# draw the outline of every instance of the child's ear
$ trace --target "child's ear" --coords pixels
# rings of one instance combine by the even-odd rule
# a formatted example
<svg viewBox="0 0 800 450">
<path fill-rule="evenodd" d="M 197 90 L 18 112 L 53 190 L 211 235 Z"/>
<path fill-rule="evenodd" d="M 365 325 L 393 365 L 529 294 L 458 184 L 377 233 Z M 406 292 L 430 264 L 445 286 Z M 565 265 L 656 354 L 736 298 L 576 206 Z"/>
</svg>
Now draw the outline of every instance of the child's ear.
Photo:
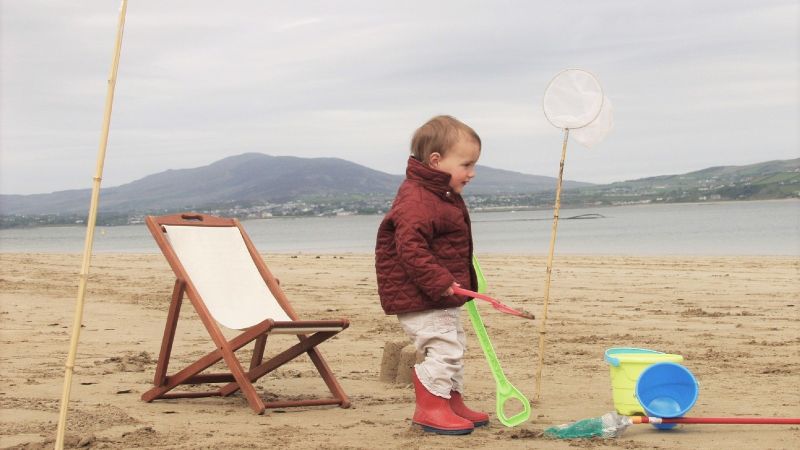
<svg viewBox="0 0 800 450">
<path fill-rule="evenodd" d="M 428 159 L 428 165 L 433 168 L 438 168 L 439 161 L 441 160 L 441 154 L 437 152 L 432 152 L 434 153 L 431 153 Z"/>
</svg>

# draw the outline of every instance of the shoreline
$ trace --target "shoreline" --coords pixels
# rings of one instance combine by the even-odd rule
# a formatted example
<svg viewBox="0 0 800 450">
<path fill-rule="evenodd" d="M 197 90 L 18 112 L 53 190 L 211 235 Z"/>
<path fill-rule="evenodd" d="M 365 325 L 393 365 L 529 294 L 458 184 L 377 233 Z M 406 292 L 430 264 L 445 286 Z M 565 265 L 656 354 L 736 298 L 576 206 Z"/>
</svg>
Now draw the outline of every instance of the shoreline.
<svg viewBox="0 0 800 450">
<path fill-rule="evenodd" d="M 556 251 L 553 259 L 567 259 L 578 258 L 589 259 L 612 258 L 639 259 L 676 259 L 695 260 L 718 259 L 770 259 L 800 262 L 800 255 L 746 254 L 673 254 L 669 253 L 655 254 L 594 253 L 560 253 Z M 270 256 L 295 258 L 300 257 L 312 257 L 337 259 L 344 256 L 361 257 L 374 257 L 374 252 L 348 251 L 273 251 L 271 252 L 258 252 L 265 258 Z M 11 251 L 7 252 L 0 250 L 0 257 L 14 258 L 24 256 L 67 257 L 65 258 L 81 257 L 83 252 L 55 252 L 51 251 L 31 252 Z M 547 257 L 547 253 L 520 253 L 486 252 L 484 253 L 475 253 L 475 256 L 496 259 L 530 259 L 535 260 Z M 158 252 L 131 252 L 109 251 L 93 251 L 92 257 L 144 257 L 163 256 Z"/>
<path fill-rule="evenodd" d="M 670 205 L 713 205 L 739 203 L 770 202 L 770 203 L 795 201 L 800 203 L 800 197 L 788 197 L 790 198 L 769 199 L 725 200 L 717 200 L 700 202 L 696 201 L 690 202 L 634 202 L 612 205 L 576 205 L 562 204 L 560 210 L 588 209 L 604 209 L 622 207 L 628 207 Z M 354 213 L 339 215 L 311 215 L 277 216 L 257 218 L 240 218 L 241 223 L 260 220 L 274 220 L 319 219 L 333 219 L 356 216 L 361 217 L 382 217 L 384 214 L 362 214 Z M 553 207 L 523 207 L 482 207 L 470 208 L 470 213 L 524 212 L 537 211 L 551 211 Z M 8 227 L 0 226 L 0 230 L 18 230 L 79 227 L 85 228 L 86 224 L 79 224 L 57 224 L 30 226 Z M 96 225 L 96 227 L 112 228 L 128 226 L 145 226 L 144 222 L 132 223 L 108 225 Z M 193 210 L 183 212 L 198 212 Z M 118 213 L 122 214 L 135 214 L 133 213 Z"/>
</svg>

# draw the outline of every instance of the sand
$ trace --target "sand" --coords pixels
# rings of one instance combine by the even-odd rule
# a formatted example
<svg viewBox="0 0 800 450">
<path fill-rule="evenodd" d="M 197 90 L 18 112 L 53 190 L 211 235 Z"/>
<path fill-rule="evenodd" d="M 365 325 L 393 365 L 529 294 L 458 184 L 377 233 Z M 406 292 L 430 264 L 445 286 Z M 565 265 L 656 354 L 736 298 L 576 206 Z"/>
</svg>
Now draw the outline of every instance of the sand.
<svg viewBox="0 0 800 450">
<path fill-rule="evenodd" d="M 602 360 L 605 349 L 618 346 L 637 346 L 684 355 L 686 365 L 701 382 L 700 394 L 691 416 L 800 416 L 800 260 L 789 257 L 672 257 L 556 256 L 552 285 L 542 398 L 534 403 L 531 421 L 509 429 L 494 419 L 495 385 L 465 314 L 463 319 L 469 334 L 466 398 L 472 406 L 492 412 L 492 423 L 468 436 L 450 437 L 425 434 L 409 422 L 414 406 L 412 387 L 379 380 L 384 343 L 405 340 L 395 318 L 383 314 L 377 301 L 372 254 L 269 254 L 264 257 L 302 318 L 350 318 L 351 328 L 319 347 L 352 401 L 351 409 L 332 407 L 286 408 L 255 416 L 242 397 L 141 401 L 140 395 L 150 388 L 174 278 L 161 254 L 97 254 L 93 260 L 69 413 L 67 443 L 92 448 L 157 448 L 426 449 L 476 448 L 499 449 L 601 447 L 634 449 L 763 448 L 795 448 L 800 439 L 799 426 L 749 425 L 685 425 L 667 433 L 639 424 L 614 440 L 553 441 L 540 436 L 546 427 L 613 411 L 608 365 Z M 0 304 L 2 370 L 0 448 L 52 448 L 74 311 L 80 255 L 46 254 L 0 254 Z M 510 381 L 532 400 L 537 356 L 537 322 L 524 321 L 480 304 L 481 312 L 503 367 Z M 489 282 L 489 294 L 540 315 L 546 261 L 543 256 L 482 255 L 481 262 Z M 305 356 L 260 380 L 256 387 L 268 397 L 293 398 L 329 394 Z M 213 348 L 193 309 L 185 302 L 174 350 L 173 369 Z"/>
</svg>

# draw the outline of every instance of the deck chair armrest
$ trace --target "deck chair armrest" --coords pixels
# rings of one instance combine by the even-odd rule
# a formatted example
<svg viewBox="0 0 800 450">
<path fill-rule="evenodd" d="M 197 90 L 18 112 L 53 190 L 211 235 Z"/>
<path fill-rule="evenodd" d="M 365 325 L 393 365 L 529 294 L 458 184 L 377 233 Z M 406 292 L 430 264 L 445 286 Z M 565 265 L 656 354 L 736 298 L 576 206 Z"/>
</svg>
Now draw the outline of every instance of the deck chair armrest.
<svg viewBox="0 0 800 450">
<path fill-rule="evenodd" d="M 336 319 L 332 320 L 309 320 L 287 321 L 274 321 L 268 332 L 278 334 L 304 334 L 318 332 L 339 332 L 349 327 L 349 321 L 346 319 Z"/>
</svg>

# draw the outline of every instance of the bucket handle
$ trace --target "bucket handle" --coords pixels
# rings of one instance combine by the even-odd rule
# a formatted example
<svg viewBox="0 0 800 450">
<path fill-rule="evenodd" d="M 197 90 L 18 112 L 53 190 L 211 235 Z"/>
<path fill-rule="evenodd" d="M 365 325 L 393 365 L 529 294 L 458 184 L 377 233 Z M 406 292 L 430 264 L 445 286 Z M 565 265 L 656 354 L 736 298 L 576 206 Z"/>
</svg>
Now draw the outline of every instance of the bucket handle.
<svg viewBox="0 0 800 450">
<path fill-rule="evenodd" d="M 663 354 L 663 352 L 656 351 L 648 349 L 629 347 L 619 347 L 617 348 L 611 348 L 606 350 L 604 357 L 605 361 L 611 365 L 615 367 L 619 367 L 620 363 L 619 358 L 612 355 L 617 354 Z"/>
</svg>

